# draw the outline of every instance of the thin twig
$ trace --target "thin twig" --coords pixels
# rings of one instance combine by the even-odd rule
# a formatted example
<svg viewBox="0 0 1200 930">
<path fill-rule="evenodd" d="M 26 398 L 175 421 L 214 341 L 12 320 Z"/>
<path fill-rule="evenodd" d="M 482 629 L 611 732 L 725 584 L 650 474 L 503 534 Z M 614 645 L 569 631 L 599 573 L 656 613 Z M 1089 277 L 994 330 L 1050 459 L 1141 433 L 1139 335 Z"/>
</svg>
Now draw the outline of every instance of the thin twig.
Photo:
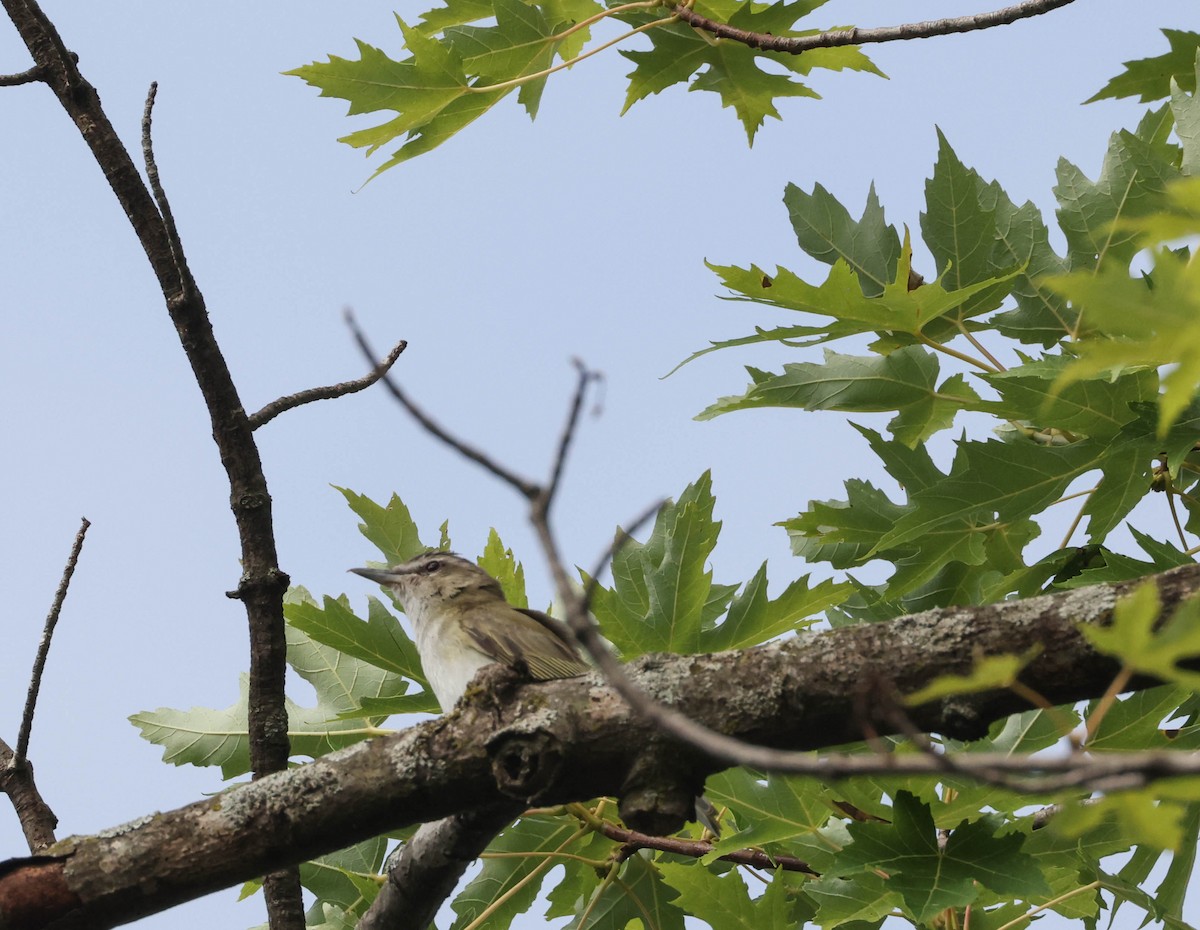
<svg viewBox="0 0 1200 930">
<path fill-rule="evenodd" d="M 403 407 L 430 433 L 469 459 L 475 462 L 514 488 L 531 502 L 544 493 L 539 485 L 524 478 L 496 462 L 487 454 L 452 435 L 414 403 L 387 374 L 382 374 L 380 380 L 398 403 Z M 374 362 L 375 354 L 351 312 L 347 310 L 344 316 L 360 349 L 369 362 Z"/>
<path fill-rule="evenodd" d="M 53 634 L 75 569 L 90 522 L 85 516 L 82 520 L 48 614 L 35 659 L 13 760 L 13 764 L 22 765 L 26 760 L 37 700 Z"/>
<path fill-rule="evenodd" d="M 44 80 L 44 70 L 39 66 L 33 66 L 25 71 L 12 74 L 0 74 L 0 86 L 17 86 L 25 84 L 39 82 Z"/>
<path fill-rule="evenodd" d="M 364 390 L 377 382 L 394 364 L 407 346 L 406 340 L 400 340 L 384 359 L 373 366 L 371 372 L 360 378 L 327 386 L 312 388 L 279 398 L 249 416 L 251 429 L 257 429 L 287 410 L 319 400 L 334 399 Z"/>
<path fill-rule="evenodd" d="M 709 840 L 692 840 L 675 837 L 652 836 L 622 827 L 609 821 L 600 821 L 594 825 L 604 836 L 621 844 L 632 853 L 644 848 L 673 853 L 694 858 L 701 858 L 712 852 L 715 843 Z M 769 855 L 762 850 L 747 848 L 719 856 L 720 860 L 748 866 L 773 870 L 779 868 L 790 871 L 816 875 L 820 874 L 804 861 L 793 856 Z"/>
<path fill-rule="evenodd" d="M 170 204 L 162 185 L 153 150 L 152 135 L 152 114 L 157 92 L 157 82 L 152 82 L 148 91 L 144 107 L 142 122 L 142 147 L 149 185 L 160 214 L 174 265 L 179 276 L 179 282 L 185 296 L 194 286 L 194 281 L 187 263 Z"/>
<path fill-rule="evenodd" d="M 1073 0 L 1027 0 L 992 12 L 877 28 L 837 30 L 802 36 L 780 36 L 743 30 L 702 16 L 683 3 L 671 8 L 680 20 L 719 38 L 729 39 L 763 51 L 799 54 L 807 50 L 932 37 L 974 31 L 1013 23 L 1021 19 L 1041 15 L 1069 4 Z"/>
<path fill-rule="evenodd" d="M 579 358 L 572 360 L 578 374 L 578 383 L 560 439 L 550 479 L 537 505 L 548 512 L 560 483 L 569 449 L 577 428 L 579 418 L 588 385 L 594 380 L 600 380 L 600 374 L 589 370 Z"/>
<path fill-rule="evenodd" d="M 633 539 L 632 534 L 657 514 L 668 501 L 663 497 L 641 512 L 629 525 L 628 529 L 619 527 L 613 541 L 602 556 L 597 561 L 589 575 L 582 594 L 582 604 L 585 614 L 599 637 L 599 630 L 591 620 L 590 605 L 598 584 L 599 577 L 604 570 L 616 557 L 624 546 Z"/>
</svg>

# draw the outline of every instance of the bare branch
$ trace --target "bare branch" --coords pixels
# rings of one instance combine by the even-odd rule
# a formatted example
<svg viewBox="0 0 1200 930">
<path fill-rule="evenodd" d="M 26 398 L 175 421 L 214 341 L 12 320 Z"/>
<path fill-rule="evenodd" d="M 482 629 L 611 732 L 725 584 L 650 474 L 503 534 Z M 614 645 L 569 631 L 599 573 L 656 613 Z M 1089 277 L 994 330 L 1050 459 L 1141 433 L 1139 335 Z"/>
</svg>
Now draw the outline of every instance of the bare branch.
<svg viewBox="0 0 1200 930">
<path fill-rule="evenodd" d="M 8 74 L 0 74 L 0 86 L 17 86 L 25 84 L 38 82 L 44 80 L 42 67 L 38 66 L 34 66 L 20 73 Z"/>
<path fill-rule="evenodd" d="M 590 382 L 602 379 L 600 373 L 589 370 L 579 358 L 572 360 L 578 374 L 578 382 L 566 422 L 560 437 L 558 449 L 554 461 L 550 480 L 537 506 L 544 512 L 548 513 L 559 486 L 570 446 L 576 431 L 587 388 Z"/>
<path fill-rule="evenodd" d="M 157 82 L 152 82 L 145 101 L 142 123 L 142 146 L 148 181 L 161 217 L 165 234 L 175 266 L 186 296 L 187 291 L 195 287 L 184 253 L 169 201 L 162 186 L 153 150 L 152 135 L 152 114 L 157 92 Z"/>
<path fill-rule="evenodd" d="M 129 220 L 157 278 L 169 314 L 203 396 L 230 488 L 230 500 L 241 543 L 242 574 L 236 593 L 246 610 L 250 634 L 250 687 L 248 721 L 251 762 L 256 776 L 288 767 L 289 745 L 284 689 L 286 670 L 286 643 L 282 601 L 289 579 L 279 568 L 274 536 L 271 499 L 248 418 L 208 317 L 204 299 L 189 269 L 158 174 L 150 141 L 150 117 L 155 89 L 148 96 L 142 132 L 149 189 L 102 107 L 96 89 L 83 77 L 55 27 L 34 0 L 0 0 L 41 72 L 41 76 L 81 134 Z M 294 870 L 285 882 L 269 875 L 265 888 L 272 929 L 304 927 L 298 879 Z"/>
<path fill-rule="evenodd" d="M 86 518 L 82 518 L 80 528 L 77 533 L 45 623 L 35 659 L 12 764 L 21 765 L 26 761 L 36 704 L 53 634 L 80 554 L 86 533 L 91 524 Z"/>
<path fill-rule="evenodd" d="M 383 360 L 374 365 L 370 373 L 360 378 L 327 386 L 312 388 L 279 398 L 249 416 L 250 427 L 256 430 L 287 410 L 319 400 L 334 399 L 361 391 L 376 383 L 394 364 L 406 348 L 408 343 L 404 340 L 400 340 Z"/>
<path fill-rule="evenodd" d="M 408 842 L 386 863 L 387 879 L 373 903 L 358 923 L 357 930 L 425 930 L 432 925 L 438 908 L 449 895 L 471 862 L 478 857 L 499 831 L 520 815 L 525 805 L 510 803 L 499 806 L 472 810 L 422 825 Z"/>
<path fill-rule="evenodd" d="M 1010 24 L 1019 20 L 1041 15 L 1069 4 L 1074 0 L 1026 0 L 1020 3 L 991 12 L 884 27 L 865 29 L 853 28 L 803 36 L 779 36 L 748 31 L 715 21 L 697 13 L 687 4 L 676 4 L 672 10 L 680 20 L 720 38 L 729 39 L 763 51 L 798 54 L 815 49 L 933 37 L 979 30 Z"/>
<path fill-rule="evenodd" d="M 11 800 L 31 852 L 36 853 L 55 843 L 54 831 L 58 822 L 58 818 L 42 797 L 36 786 L 32 765 L 26 759 L 18 762 L 12 749 L 0 738 L 0 790 Z"/>
<path fill-rule="evenodd" d="M 484 452 L 452 435 L 414 403 L 400 387 L 384 373 L 380 380 L 398 403 L 428 432 L 470 460 L 475 462 L 516 490 L 531 502 L 543 494 L 543 490 L 539 485 L 524 478 L 496 462 Z M 366 359 L 373 363 L 375 354 L 350 311 L 345 314 L 347 324 Z"/>
</svg>

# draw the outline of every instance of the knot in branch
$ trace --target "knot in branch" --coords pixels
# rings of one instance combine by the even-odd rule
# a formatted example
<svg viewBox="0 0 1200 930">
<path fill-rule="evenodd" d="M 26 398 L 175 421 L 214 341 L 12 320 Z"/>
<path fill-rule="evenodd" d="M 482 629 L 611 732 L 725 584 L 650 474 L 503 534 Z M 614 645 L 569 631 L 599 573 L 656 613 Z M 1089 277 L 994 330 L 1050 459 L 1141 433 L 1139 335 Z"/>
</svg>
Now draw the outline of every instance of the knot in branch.
<svg viewBox="0 0 1200 930">
<path fill-rule="evenodd" d="M 498 733 L 489 740 L 487 748 L 492 761 L 492 771 L 499 791 L 532 804 L 557 783 L 563 767 L 564 756 L 562 744 L 556 735 L 538 726 L 526 728 L 519 723 Z"/>
</svg>

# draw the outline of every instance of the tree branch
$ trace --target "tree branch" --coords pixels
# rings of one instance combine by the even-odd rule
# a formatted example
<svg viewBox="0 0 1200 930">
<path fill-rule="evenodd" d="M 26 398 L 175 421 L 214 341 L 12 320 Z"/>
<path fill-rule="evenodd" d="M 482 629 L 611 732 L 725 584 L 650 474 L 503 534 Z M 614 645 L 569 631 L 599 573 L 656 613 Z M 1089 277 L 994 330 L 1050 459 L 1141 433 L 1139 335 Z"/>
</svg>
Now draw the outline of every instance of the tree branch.
<svg viewBox="0 0 1200 930">
<path fill-rule="evenodd" d="M 385 738 L 364 742 L 289 771 L 276 773 L 211 798 L 91 837 L 71 837 L 45 851 L 58 862 L 17 862 L 0 872 L 0 912 L 15 925 L 40 927 L 71 912 L 77 926 L 108 927 L 405 825 L 509 803 L 559 804 L 622 793 L 648 753 L 658 753 L 696 782 L 723 765 L 669 740 L 594 674 L 521 686 L 502 704 L 492 694 L 461 702 L 454 712 Z M 911 693 L 938 675 L 968 673 L 978 655 L 1022 653 L 1036 642 L 1045 648 L 1022 672 L 1022 683 L 1060 704 L 1101 695 L 1119 664 L 1093 651 L 1079 631 L 1080 623 L 1107 624 L 1116 601 L 1140 582 L 1125 582 L 976 608 L 943 608 L 887 622 L 839 628 L 746 650 L 702 656 L 647 656 L 628 666 L 637 686 L 715 731 L 783 749 L 813 750 L 862 739 L 864 732 L 892 733 L 888 711 L 858 700 L 862 681 L 890 680 L 900 694 Z M 963 752 L 953 757 L 961 774 L 1032 772 L 1029 791 L 1076 785 L 1082 792 L 1148 784 L 1153 779 L 1200 774 L 1200 756 L 1183 750 L 1052 757 Z M 931 702 L 911 711 L 912 723 L 923 731 L 965 738 L 981 736 L 991 722 L 1028 708 L 1027 701 L 1006 688 Z M 824 779 L 866 774 L 945 774 L 941 764 L 925 754 L 867 753 L 811 755 L 807 771 Z M 1200 564 L 1156 575 L 1164 618 L 1200 590 Z M 37 918 L 11 910 L 10 882 L 28 881 L 35 869 L 42 889 Z M 723 699 L 730 692 L 745 696 L 735 703 Z"/>
<path fill-rule="evenodd" d="M 670 7 L 680 20 L 719 38 L 729 39 L 763 51 L 797 54 L 814 49 L 887 42 L 941 36 L 996 27 L 1046 13 L 1069 4 L 1074 0 L 1026 0 L 992 12 L 885 27 L 865 29 L 854 28 L 801 36 L 777 36 L 766 33 L 755 33 L 712 20 L 695 12 L 685 3 Z"/>
<path fill-rule="evenodd" d="M 231 505 L 239 531 L 243 574 L 235 595 L 246 607 L 251 639 L 249 712 L 250 754 L 255 775 L 285 769 L 290 755 L 284 692 L 286 645 L 281 601 L 289 580 L 279 568 L 273 531 L 271 501 L 251 427 L 229 370 L 211 328 L 203 298 L 189 271 L 158 175 L 150 142 L 151 91 L 143 121 L 143 143 L 154 196 L 142 181 L 132 159 L 103 110 L 95 89 L 84 79 L 53 25 L 34 0 L 0 0 L 29 50 L 40 74 L 76 125 L 130 221 L 157 278 L 170 315 L 209 411 L 213 435 L 229 480 Z M 272 930 L 304 927 L 298 872 L 285 876 L 266 876 L 265 893 Z"/>
<path fill-rule="evenodd" d="M 36 853 L 55 843 L 54 831 L 58 823 L 58 818 L 42 797 L 36 786 L 32 765 L 26 760 L 17 764 L 13 750 L 0 738 L 0 791 L 7 795 L 12 803 L 31 852 Z"/>
<path fill-rule="evenodd" d="M 483 451 L 457 438 L 416 405 L 400 387 L 385 373 L 379 379 L 391 395 L 425 430 L 470 460 L 475 462 L 512 487 L 531 502 L 544 492 L 541 487 L 495 461 Z M 374 352 L 352 314 L 347 310 L 345 317 L 355 339 L 365 358 L 370 362 L 376 357 Z"/>
<path fill-rule="evenodd" d="M 87 530 L 91 525 L 85 516 L 82 520 L 44 625 L 43 633 L 36 655 L 12 764 L 20 767 L 26 761 L 34 714 L 43 674 L 53 635 L 82 547 Z"/>
<path fill-rule="evenodd" d="M 675 837 L 654 836 L 623 828 L 610 821 L 603 821 L 596 827 L 604 836 L 623 845 L 624 859 L 641 849 L 651 849 L 694 858 L 702 858 L 712 852 L 714 845 L 711 840 L 692 840 Z M 816 876 L 820 874 L 804 861 L 792 856 L 769 855 L 761 850 L 746 848 L 718 856 L 719 860 L 770 870 L 781 868 L 786 871 L 798 872 Z"/>
<path fill-rule="evenodd" d="M 433 925 L 434 916 L 472 861 L 478 857 L 497 834 L 521 814 L 525 806 L 511 801 L 499 806 L 466 811 L 447 818 L 423 824 L 409 841 L 386 864 L 387 880 L 377 897 L 357 925 L 357 930 L 424 930 Z"/>
<path fill-rule="evenodd" d="M 0 74 L 0 86 L 17 86 L 25 84 L 38 82 L 44 80 L 42 71 L 40 67 L 34 66 L 22 72 L 11 74 Z"/>
<path fill-rule="evenodd" d="M 374 384 L 387 373 L 407 347 L 406 340 L 400 340 L 383 360 L 374 365 L 371 372 L 360 378 L 332 385 L 312 388 L 279 398 L 271 402 L 249 417 L 251 428 L 256 430 L 287 410 L 319 400 L 334 399 L 364 390 Z"/>
</svg>

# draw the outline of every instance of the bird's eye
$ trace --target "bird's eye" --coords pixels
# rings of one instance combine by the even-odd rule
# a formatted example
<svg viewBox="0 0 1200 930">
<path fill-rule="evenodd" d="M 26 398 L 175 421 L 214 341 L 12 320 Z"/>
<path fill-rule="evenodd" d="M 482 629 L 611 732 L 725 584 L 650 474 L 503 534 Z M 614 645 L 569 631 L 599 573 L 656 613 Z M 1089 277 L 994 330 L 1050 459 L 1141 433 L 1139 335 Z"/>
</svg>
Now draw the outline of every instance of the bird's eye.
<svg viewBox="0 0 1200 930">
<path fill-rule="evenodd" d="M 422 570 L 427 573 L 434 573 L 439 569 L 441 564 L 440 561 L 435 559 L 427 562 L 422 566 Z"/>
</svg>

